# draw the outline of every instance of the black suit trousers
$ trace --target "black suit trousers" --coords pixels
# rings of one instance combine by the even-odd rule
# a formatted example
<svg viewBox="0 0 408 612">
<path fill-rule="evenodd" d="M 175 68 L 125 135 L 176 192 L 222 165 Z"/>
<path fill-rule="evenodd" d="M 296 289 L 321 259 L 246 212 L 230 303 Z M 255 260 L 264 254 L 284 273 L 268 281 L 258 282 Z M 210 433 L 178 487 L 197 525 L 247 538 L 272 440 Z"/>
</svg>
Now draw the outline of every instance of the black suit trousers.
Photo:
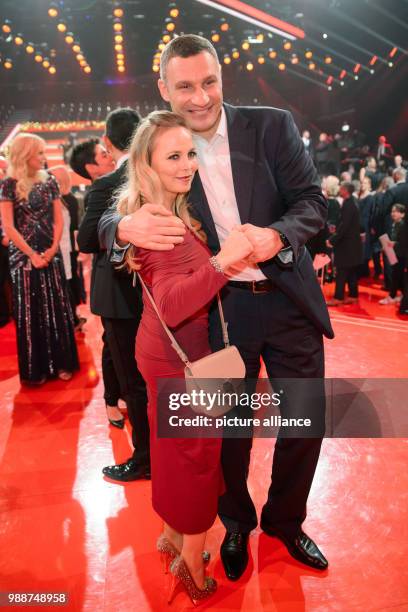
<svg viewBox="0 0 408 612">
<path fill-rule="evenodd" d="M 150 462 L 149 441 L 149 428 L 147 414 L 147 396 L 145 382 L 137 366 L 135 355 L 135 343 L 137 331 L 141 316 L 129 319 L 101 318 L 104 329 L 104 333 L 120 387 L 120 396 L 126 403 L 130 422 L 132 426 L 132 439 L 134 450 L 133 458 L 140 464 L 146 464 Z"/>
<path fill-rule="evenodd" d="M 271 292 L 259 294 L 227 285 L 222 292 L 222 301 L 231 343 L 237 346 L 245 363 L 247 380 L 256 381 L 260 370 L 260 358 L 264 361 L 269 379 L 280 378 L 324 379 L 324 356 L 322 335 L 287 296 L 277 288 Z M 306 515 L 306 504 L 319 456 L 324 428 L 325 406 L 323 398 L 315 408 L 320 423 L 319 438 L 286 438 L 278 436 L 275 446 L 271 479 L 267 499 L 262 510 L 262 521 L 288 536 L 297 534 Z M 222 462 L 226 491 L 219 501 L 219 515 L 227 530 L 234 532 L 249 532 L 257 526 L 257 514 L 247 486 L 252 438 L 224 437 L 222 447 Z M 217 350 L 223 347 L 219 321 L 215 307 L 210 314 L 210 333 L 212 349 Z M 308 410 L 306 404 L 296 406 L 297 415 Z M 303 395 L 296 402 L 302 404 Z"/>
</svg>

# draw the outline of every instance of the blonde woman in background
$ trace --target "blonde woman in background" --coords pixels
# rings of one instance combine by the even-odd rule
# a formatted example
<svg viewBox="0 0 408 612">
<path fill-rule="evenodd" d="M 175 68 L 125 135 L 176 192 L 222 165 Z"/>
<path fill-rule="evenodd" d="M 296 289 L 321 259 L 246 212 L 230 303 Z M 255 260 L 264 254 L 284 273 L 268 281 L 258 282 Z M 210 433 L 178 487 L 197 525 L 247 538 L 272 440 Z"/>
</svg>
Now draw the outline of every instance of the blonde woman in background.
<svg viewBox="0 0 408 612">
<path fill-rule="evenodd" d="M 58 377 L 63 380 L 69 380 L 74 370 L 78 369 L 78 358 L 74 335 L 73 315 L 66 287 L 66 281 L 59 247 L 63 226 L 60 195 L 56 179 L 44 171 L 45 157 L 45 142 L 36 135 L 19 134 L 10 145 L 8 177 L 1 183 L 0 190 L 1 213 L 4 231 L 10 240 L 9 257 L 13 297 L 13 313 L 16 325 L 19 370 L 22 383 L 41 384 L 51 377 Z"/>
</svg>

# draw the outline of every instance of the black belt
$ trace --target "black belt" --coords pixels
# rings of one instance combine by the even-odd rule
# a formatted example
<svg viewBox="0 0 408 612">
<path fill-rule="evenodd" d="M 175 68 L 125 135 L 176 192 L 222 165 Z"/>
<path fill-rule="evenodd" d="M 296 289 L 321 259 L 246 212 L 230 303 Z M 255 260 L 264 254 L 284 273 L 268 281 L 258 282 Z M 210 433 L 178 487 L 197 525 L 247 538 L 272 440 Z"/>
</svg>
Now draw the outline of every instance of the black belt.
<svg viewBox="0 0 408 612">
<path fill-rule="evenodd" d="M 250 291 L 253 293 L 265 293 L 273 291 L 276 287 L 272 280 L 268 279 L 257 281 L 230 281 L 227 283 L 229 287 L 230 286 Z"/>
</svg>

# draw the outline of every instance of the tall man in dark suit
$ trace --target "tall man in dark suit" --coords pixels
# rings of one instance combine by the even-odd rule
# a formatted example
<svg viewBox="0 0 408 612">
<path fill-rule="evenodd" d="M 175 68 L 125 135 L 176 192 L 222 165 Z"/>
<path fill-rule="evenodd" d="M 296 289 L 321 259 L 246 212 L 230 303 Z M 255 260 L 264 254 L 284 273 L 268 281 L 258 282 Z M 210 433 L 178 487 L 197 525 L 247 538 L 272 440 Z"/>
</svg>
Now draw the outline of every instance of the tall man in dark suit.
<svg viewBox="0 0 408 612">
<path fill-rule="evenodd" d="M 127 481 L 150 478 L 149 431 L 147 416 L 147 397 L 145 383 L 137 367 L 135 356 L 135 340 L 142 310 L 142 299 L 139 287 L 133 287 L 131 277 L 127 272 L 114 269 L 108 260 L 106 251 L 99 248 L 97 228 L 98 222 L 103 213 L 112 202 L 115 191 L 121 186 L 125 179 L 127 170 L 127 152 L 132 135 L 140 120 L 138 113 L 129 107 L 113 110 L 107 117 L 106 123 L 105 146 L 116 163 L 116 170 L 100 178 L 93 183 L 86 196 L 86 212 L 78 232 L 78 245 L 83 253 L 97 253 L 92 270 L 91 289 L 91 311 L 101 317 L 114 368 L 119 382 L 121 396 L 126 402 L 130 422 L 132 426 L 133 455 L 126 462 L 103 468 L 103 474 L 117 481 Z"/>
<path fill-rule="evenodd" d="M 322 334 L 333 335 L 325 303 L 304 244 L 323 227 L 327 212 L 326 202 L 321 192 L 317 175 L 290 113 L 281 109 L 238 107 L 223 104 L 220 68 L 215 49 L 206 39 L 193 35 L 185 35 L 172 40 L 162 52 L 159 86 L 163 98 L 170 103 L 173 110 L 184 117 L 193 133 L 199 161 L 199 171 L 195 177 L 190 195 L 194 215 L 201 221 L 211 250 L 215 253 L 234 225 L 240 225 L 255 249 L 251 260 L 244 269 L 237 270 L 222 294 L 225 317 L 228 322 L 231 343 L 237 346 L 245 362 L 248 379 L 257 379 L 262 357 L 270 377 L 291 378 L 319 378 L 324 376 L 324 364 Z M 276 441 L 271 484 L 261 517 L 261 527 L 267 534 L 279 537 L 296 559 L 317 569 L 326 569 L 327 561 L 316 545 L 300 528 L 306 515 L 306 503 L 320 452 L 321 438 L 280 438 Z M 221 548 L 221 556 L 228 579 L 235 580 L 242 576 L 248 561 L 248 535 L 257 526 L 257 515 L 247 487 L 247 480 L 252 442 L 251 438 L 224 438 L 222 458 L 226 492 L 220 499 L 219 513 L 227 532 Z M 158 205 L 147 204 L 135 213 L 122 218 L 107 210 L 99 225 L 100 242 L 110 253 L 115 239 L 126 248 L 126 240 L 140 247 L 166 250 L 183 240 L 184 229 L 179 221 Z M 213 350 L 222 347 L 218 322 L 214 316 L 210 322 L 210 334 Z"/>
</svg>

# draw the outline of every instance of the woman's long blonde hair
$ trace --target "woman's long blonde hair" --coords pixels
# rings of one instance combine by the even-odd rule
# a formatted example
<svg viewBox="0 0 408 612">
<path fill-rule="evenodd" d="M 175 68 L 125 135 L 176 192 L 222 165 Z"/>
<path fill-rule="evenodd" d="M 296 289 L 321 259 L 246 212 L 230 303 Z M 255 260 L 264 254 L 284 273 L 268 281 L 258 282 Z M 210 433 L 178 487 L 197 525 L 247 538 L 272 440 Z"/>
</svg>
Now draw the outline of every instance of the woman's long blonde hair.
<svg viewBox="0 0 408 612">
<path fill-rule="evenodd" d="M 17 180 L 16 189 L 17 195 L 22 198 L 27 198 L 33 186 L 37 182 L 45 182 L 49 175 L 43 170 L 38 171 L 34 176 L 30 176 L 28 170 L 28 161 L 34 154 L 38 152 L 41 147 L 45 147 L 45 140 L 34 134 L 27 134 L 23 133 L 16 136 L 10 145 L 9 156 L 10 163 L 9 176 Z"/>
<path fill-rule="evenodd" d="M 151 168 L 151 158 L 155 140 L 160 131 L 176 127 L 183 127 L 188 129 L 183 118 L 175 113 L 165 110 L 158 110 L 151 113 L 141 121 L 132 139 L 129 151 L 128 172 L 128 180 L 116 194 L 118 200 L 117 209 L 121 215 L 131 214 L 140 208 L 145 202 L 162 204 L 163 192 L 160 176 Z M 187 194 L 179 193 L 175 199 L 173 213 L 181 219 L 201 240 L 205 241 L 205 234 L 200 230 L 201 224 L 190 216 Z M 135 247 L 130 247 L 127 252 L 125 259 L 125 265 L 130 271 L 140 269 L 140 266 L 135 259 Z"/>
</svg>

